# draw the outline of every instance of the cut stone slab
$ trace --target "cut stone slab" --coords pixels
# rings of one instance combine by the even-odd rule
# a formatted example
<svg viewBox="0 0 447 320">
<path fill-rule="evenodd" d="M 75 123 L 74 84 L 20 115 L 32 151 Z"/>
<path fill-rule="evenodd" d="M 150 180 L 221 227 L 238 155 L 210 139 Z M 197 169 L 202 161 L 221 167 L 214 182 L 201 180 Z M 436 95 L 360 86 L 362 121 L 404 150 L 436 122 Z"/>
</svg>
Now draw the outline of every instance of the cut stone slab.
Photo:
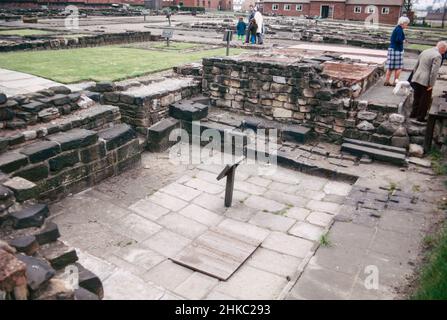
<svg viewBox="0 0 447 320">
<path fill-rule="evenodd" d="M 188 121 L 196 121 L 204 118 L 208 116 L 208 106 L 196 101 L 190 100 L 183 100 L 170 105 L 169 112 L 170 116 L 177 119 Z"/>
<path fill-rule="evenodd" d="M 258 247 L 243 241 L 243 238 L 230 237 L 222 230 L 216 228 L 207 232 L 195 240 L 178 255 L 172 261 L 184 266 L 221 280 L 227 280 L 254 251 Z"/>
<path fill-rule="evenodd" d="M 175 263 L 170 260 L 165 260 L 165 261 L 156 266 L 144 275 L 144 279 L 145 281 L 154 283 L 172 291 L 182 283 L 194 273 L 194 271 L 179 265 Z"/>
<path fill-rule="evenodd" d="M 190 201 L 201 194 L 202 192 L 190 187 L 185 186 L 177 183 L 173 183 L 159 190 L 161 191 L 186 201 Z"/>
<path fill-rule="evenodd" d="M 275 274 L 254 268 L 250 266 L 244 265 L 226 282 L 221 282 L 212 290 L 238 299 L 247 300 L 269 300 L 276 299 L 287 284 L 286 278 Z"/>
<path fill-rule="evenodd" d="M 15 212 L 11 213 L 10 216 L 13 222 L 14 229 L 19 229 L 31 227 L 39 227 L 43 224 L 45 219 L 49 214 L 48 208 L 46 204 L 37 204 Z"/>
<path fill-rule="evenodd" d="M 172 146 L 177 143 L 177 140 L 170 140 L 169 138 L 172 131 L 178 128 L 180 128 L 180 124 L 179 120 L 171 118 L 167 118 L 160 121 L 148 128 L 148 134 L 147 149 L 152 152 L 162 152 L 166 150 Z"/>
<path fill-rule="evenodd" d="M 349 143 L 343 143 L 341 147 L 341 152 L 347 152 L 360 157 L 365 154 L 373 159 L 392 163 L 398 165 L 405 165 L 406 156 L 403 154 L 377 149 L 370 147 L 356 145 Z"/>
<path fill-rule="evenodd" d="M 208 226 L 214 226 L 218 224 L 223 218 L 224 217 L 217 214 L 199 206 L 194 204 L 191 204 L 179 211 L 180 214 Z"/>
<path fill-rule="evenodd" d="M 4 172 L 5 173 L 10 173 L 28 164 L 28 157 L 22 154 L 14 152 L 5 152 L 7 153 L 0 154 L 0 171 Z"/>
<path fill-rule="evenodd" d="M 242 239 L 245 242 L 252 244 L 253 246 L 257 246 L 261 242 L 270 234 L 269 230 L 264 229 L 245 222 L 238 221 L 231 219 L 226 219 L 221 222 L 217 227 L 224 232 L 229 235 L 234 234 L 238 239 Z"/>
<path fill-rule="evenodd" d="M 42 226 L 42 228 L 34 234 L 39 245 L 43 245 L 52 242 L 56 241 L 60 236 L 59 229 L 57 225 L 54 222 L 48 221 Z"/>
<path fill-rule="evenodd" d="M 71 264 L 75 263 L 78 259 L 75 249 L 69 247 L 60 241 L 55 242 L 43 245 L 39 251 L 42 256 L 48 261 L 49 261 L 53 268 L 57 270 L 61 269 Z"/>
<path fill-rule="evenodd" d="M 258 248 L 254 253 L 247 261 L 247 265 L 269 272 L 285 277 L 293 278 L 293 277 L 299 270 L 300 263 L 302 262 L 302 259 L 263 248 Z"/>
<path fill-rule="evenodd" d="M 156 220 L 162 216 L 168 213 L 170 210 L 160 206 L 151 201 L 147 199 L 143 199 L 130 206 L 129 209 L 134 211 L 140 215 L 148 219 L 152 220 Z"/>
<path fill-rule="evenodd" d="M 356 145 L 374 148 L 376 149 L 388 151 L 396 153 L 405 154 L 406 154 L 406 150 L 405 148 L 401 148 L 375 143 L 360 140 L 345 138 L 343 138 L 343 142 Z"/>
<path fill-rule="evenodd" d="M 101 281 L 98 276 L 78 263 L 76 265 L 78 269 L 79 273 L 79 287 L 85 289 L 94 294 L 101 299 L 103 298 L 104 294 L 103 286 Z"/>
<path fill-rule="evenodd" d="M 218 282 L 218 280 L 212 277 L 202 274 L 198 272 L 195 272 L 175 289 L 174 292 L 180 295 L 189 299 L 198 300 L 203 299 L 209 292 Z"/>
<path fill-rule="evenodd" d="M 311 209 L 309 210 L 323 212 L 333 214 L 333 215 L 338 214 L 340 209 L 340 205 L 335 203 L 322 201 L 312 200 L 306 205 L 306 208 Z"/>
<path fill-rule="evenodd" d="M 53 141 L 59 143 L 62 150 L 63 151 L 71 150 L 72 149 L 86 147 L 95 143 L 98 139 L 98 134 L 93 131 L 82 129 L 73 129 L 67 132 L 59 133 L 50 136 L 47 140 Z"/>
<path fill-rule="evenodd" d="M 286 126 L 281 129 L 282 133 L 282 137 L 283 141 L 288 141 L 300 143 L 304 143 L 308 141 L 310 139 L 310 135 L 311 129 L 309 128 L 297 125 L 289 125 L 287 126 Z"/>
<path fill-rule="evenodd" d="M 254 224 L 258 226 L 276 231 L 281 231 L 286 232 L 295 222 L 295 220 L 290 218 L 278 215 L 272 213 L 258 212 L 249 220 L 249 223 Z"/>
<path fill-rule="evenodd" d="M 28 157 L 32 163 L 40 162 L 50 158 L 60 153 L 60 147 L 58 143 L 50 141 L 43 141 L 34 143 L 21 149 L 20 152 Z"/>
<path fill-rule="evenodd" d="M 262 242 L 262 247 L 299 258 L 304 258 L 313 252 L 314 248 L 314 243 L 308 240 L 303 239 L 288 235 L 278 232 L 273 232 Z"/>
<path fill-rule="evenodd" d="M 179 253 L 179 252 L 191 242 L 191 240 L 176 233 L 163 228 L 162 230 L 145 241 L 143 244 L 149 248 L 165 256 L 169 257 L 173 257 Z"/>
<path fill-rule="evenodd" d="M 144 281 L 140 278 L 127 271 L 119 269 L 104 281 L 104 290 L 105 294 L 104 299 L 107 300 L 156 300 L 161 298 L 164 293 L 161 289 Z"/>
<path fill-rule="evenodd" d="M 17 254 L 16 257 L 21 261 L 26 264 L 26 273 L 28 285 L 32 290 L 36 290 L 43 284 L 53 277 L 57 273 L 47 262 L 42 259 L 24 255 L 22 254 Z"/>
<path fill-rule="evenodd" d="M 36 184 L 23 178 L 19 177 L 15 177 L 3 183 L 3 185 L 7 187 L 12 190 L 17 201 L 22 202 L 36 197 L 38 193 L 37 186 Z"/>
<path fill-rule="evenodd" d="M 180 210 L 188 204 L 187 202 L 180 199 L 159 191 L 151 195 L 148 199 L 153 202 L 161 206 L 173 211 L 178 211 Z"/>
<path fill-rule="evenodd" d="M 286 207 L 285 205 L 274 200 L 267 199 L 263 197 L 257 196 L 251 196 L 244 201 L 244 205 L 245 205 L 251 208 L 259 210 L 265 210 L 271 212 L 277 212 L 285 209 Z"/>
<path fill-rule="evenodd" d="M 118 124 L 111 128 L 98 132 L 99 137 L 106 141 L 106 147 L 108 151 L 115 149 L 123 145 L 136 137 L 136 132 L 129 125 L 125 124 Z"/>
<path fill-rule="evenodd" d="M 14 240 L 9 241 L 9 246 L 10 245 L 15 248 L 18 252 L 23 252 L 28 255 L 32 255 L 39 249 L 39 245 L 37 241 L 35 236 L 21 236 L 19 237 L 12 239 Z"/>
<path fill-rule="evenodd" d="M 194 220 L 188 218 L 180 214 L 176 213 L 170 213 L 160 218 L 157 222 L 162 225 L 171 230 L 189 239 L 193 239 L 202 234 L 208 229 L 208 227 Z"/>
<path fill-rule="evenodd" d="M 319 212 L 313 212 L 305 219 L 309 222 L 315 225 L 317 225 L 323 227 L 329 227 L 331 223 L 333 220 L 333 215 L 327 213 Z"/>
<path fill-rule="evenodd" d="M 347 196 L 350 192 L 352 188 L 352 186 L 348 184 L 335 181 L 329 181 L 324 187 L 323 191 L 327 194 L 331 194 L 341 196 Z"/>
<path fill-rule="evenodd" d="M 309 223 L 298 221 L 288 232 L 289 234 L 302 238 L 313 241 L 318 241 L 323 234 L 324 233 L 324 229 L 318 226 Z"/>
</svg>

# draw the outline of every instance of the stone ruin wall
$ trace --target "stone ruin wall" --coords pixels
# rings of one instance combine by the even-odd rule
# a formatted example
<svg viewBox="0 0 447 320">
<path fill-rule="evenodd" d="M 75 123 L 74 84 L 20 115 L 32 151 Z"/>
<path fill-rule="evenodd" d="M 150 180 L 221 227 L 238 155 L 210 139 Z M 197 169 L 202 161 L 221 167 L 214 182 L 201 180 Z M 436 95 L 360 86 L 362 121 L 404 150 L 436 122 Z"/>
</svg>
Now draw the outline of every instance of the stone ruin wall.
<svg viewBox="0 0 447 320">
<path fill-rule="evenodd" d="M 151 32 L 126 32 L 122 33 L 94 34 L 95 35 L 88 34 L 77 37 L 64 38 L 64 35 L 41 35 L 21 37 L 13 36 L 0 36 L 0 39 L 5 40 L 0 46 L 0 52 L 6 52 L 28 50 L 52 50 L 57 49 L 80 48 L 129 43 L 140 42 L 155 41 L 160 40 L 160 36 L 155 36 L 151 35 Z"/>
<path fill-rule="evenodd" d="M 398 106 L 370 104 L 366 101 L 360 101 L 356 99 L 384 73 L 383 68 L 378 67 L 366 78 L 356 83 L 335 79 L 325 74 L 321 63 L 306 63 L 288 64 L 245 61 L 228 58 L 209 58 L 203 60 L 203 91 L 210 97 L 211 105 L 249 115 L 253 115 L 290 124 L 298 124 L 311 128 L 319 139 L 332 142 L 341 142 L 343 137 L 358 139 L 371 142 L 402 147 L 407 147 L 409 143 L 423 144 L 424 129 L 410 126 L 406 129 L 405 117 L 398 115 Z"/>
</svg>

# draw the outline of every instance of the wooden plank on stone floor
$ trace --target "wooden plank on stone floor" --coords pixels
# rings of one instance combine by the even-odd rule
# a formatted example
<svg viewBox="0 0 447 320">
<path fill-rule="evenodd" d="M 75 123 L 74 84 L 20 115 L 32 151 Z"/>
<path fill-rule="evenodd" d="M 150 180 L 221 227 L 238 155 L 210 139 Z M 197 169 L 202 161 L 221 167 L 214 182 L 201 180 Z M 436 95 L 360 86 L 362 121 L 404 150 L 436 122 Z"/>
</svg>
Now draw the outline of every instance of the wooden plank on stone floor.
<svg viewBox="0 0 447 320">
<path fill-rule="evenodd" d="M 175 257 L 171 259 L 176 263 L 224 281 L 228 279 L 245 261 L 256 249 L 260 245 L 260 241 L 254 245 L 252 240 L 249 243 L 242 238 L 234 235 L 229 235 L 219 228 L 215 228 L 208 231 L 195 240 Z"/>
</svg>

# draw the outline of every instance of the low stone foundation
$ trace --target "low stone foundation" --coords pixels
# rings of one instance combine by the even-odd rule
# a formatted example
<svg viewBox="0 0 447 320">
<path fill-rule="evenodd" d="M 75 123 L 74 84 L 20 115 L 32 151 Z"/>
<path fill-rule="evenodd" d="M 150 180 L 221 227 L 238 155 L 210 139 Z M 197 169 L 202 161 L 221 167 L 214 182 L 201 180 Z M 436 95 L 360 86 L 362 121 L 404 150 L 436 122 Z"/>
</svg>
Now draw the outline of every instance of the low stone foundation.
<svg viewBox="0 0 447 320">
<path fill-rule="evenodd" d="M 119 44 L 133 43 L 137 42 L 156 41 L 161 39 L 160 36 L 154 36 L 149 32 L 127 32 L 123 33 L 111 33 L 90 35 L 88 34 L 76 37 L 64 37 L 64 35 L 45 35 L 21 37 L 13 36 L 0 36 L 0 40 L 4 40 L 0 47 L 0 52 L 6 52 L 26 50 L 46 50 L 65 49 L 91 47 Z"/>
<path fill-rule="evenodd" d="M 147 135 L 147 128 L 168 116 L 169 111 L 169 107 L 172 103 L 189 98 L 201 92 L 201 82 L 192 78 L 186 77 L 184 78 L 170 78 L 157 82 L 146 85 L 131 87 L 123 91 L 119 91 L 103 92 L 102 99 L 104 103 L 119 106 L 123 122 L 127 123 L 135 127 L 138 132 Z"/>
<path fill-rule="evenodd" d="M 226 58 L 211 58 L 203 60 L 203 90 L 211 98 L 211 105 L 229 109 L 246 114 L 251 114 L 291 124 L 300 124 L 311 128 L 322 138 L 334 141 L 341 141 L 344 131 L 348 128 L 356 129 L 358 122 L 356 105 L 350 102 L 369 88 L 383 73 L 382 66 L 374 64 L 357 63 L 341 58 L 337 55 L 319 55 L 308 53 L 304 54 L 295 50 L 277 50 L 264 55 L 248 55 L 244 57 Z"/>
</svg>

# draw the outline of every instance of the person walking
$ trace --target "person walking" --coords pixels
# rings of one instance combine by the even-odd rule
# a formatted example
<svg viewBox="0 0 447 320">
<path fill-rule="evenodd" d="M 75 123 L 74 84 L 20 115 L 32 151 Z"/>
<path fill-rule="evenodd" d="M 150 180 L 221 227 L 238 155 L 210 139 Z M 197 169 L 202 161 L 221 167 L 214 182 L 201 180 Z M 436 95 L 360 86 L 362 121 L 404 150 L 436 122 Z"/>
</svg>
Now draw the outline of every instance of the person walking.
<svg viewBox="0 0 447 320">
<path fill-rule="evenodd" d="M 256 44 L 256 38 L 258 27 L 258 26 L 255 19 L 253 19 L 250 21 L 249 30 L 250 40 L 251 44 Z"/>
<path fill-rule="evenodd" d="M 411 85 L 414 90 L 414 99 L 410 118 L 415 118 L 420 122 L 425 122 L 425 118 L 432 102 L 432 96 L 433 88 L 435 84 L 442 61 L 442 56 L 446 54 L 447 50 L 447 42 L 441 41 L 433 48 L 427 49 L 421 53 L 416 64 L 411 81 Z"/>
<path fill-rule="evenodd" d="M 399 80 L 400 74 L 403 68 L 404 58 L 404 47 L 405 35 L 404 31 L 408 26 L 410 22 L 409 18 L 405 17 L 401 17 L 398 21 L 398 25 L 394 29 L 391 36 L 386 65 L 387 72 L 386 73 L 385 86 L 394 86 L 397 81 Z M 393 72 L 394 72 L 394 82 L 390 84 L 390 79 Z"/>
<path fill-rule="evenodd" d="M 243 19 L 243 17 L 240 17 L 236 27 L 238 38 L 238 40 L 243 40 L 245 39 L 246 29 L 247 26 Z"/>
</svg>

